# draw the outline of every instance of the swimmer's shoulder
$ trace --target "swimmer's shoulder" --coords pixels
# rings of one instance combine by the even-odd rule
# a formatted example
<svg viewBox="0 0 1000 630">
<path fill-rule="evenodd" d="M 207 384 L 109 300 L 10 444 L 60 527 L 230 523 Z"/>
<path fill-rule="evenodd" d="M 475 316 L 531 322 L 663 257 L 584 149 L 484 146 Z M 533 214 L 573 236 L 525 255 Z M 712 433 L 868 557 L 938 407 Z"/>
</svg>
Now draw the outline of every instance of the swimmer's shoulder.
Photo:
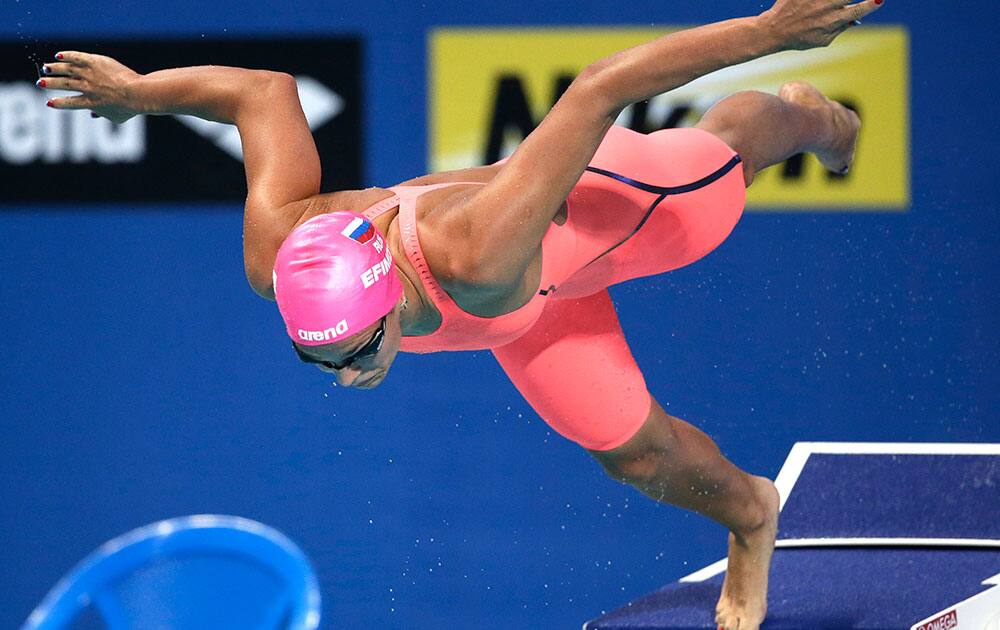
<svg viewBox="0 0 1000 630">
<path fill-rule="evenodd" d="M 393 192 L 387 189 L 379 188 L 369 188 L 357 190 L 345 190 L 318 194 L 295 203 L 299 206 L 290 212 L 294 214 L 298 211 L 299 215 L 292 229 L 317 216 L 338 211 L 348 211 L 361 213 L 385 198 L 393 196 Z"/>
<path fill-rule="evenodd" d="M 481 317 L 496 317 L 516 310 L 525 304 L 537 288 L 541 257 L 521 281 L 511 285 L 498 283 L 491 277 L 483 277 L 477 265 L 468 263 L 478 258 L 469 234 L 471 226 L 467 225 L 469 218 L 477 215 L 464 211 L 486 183 L 460 181 L 452 185 L 428 191 L 418 198 L 415 211 L 420 247 L 426 263 L 435 279 L 441 287 L 463 311 Z"/>
<path fill-rule="evenodd" d="M 418 186 L 466 182 L 489 183 L 503 166 L 499 164 L 440 172 L 426 175 L 405 181 L 397 185 L 401 186 Z"/>
</svg>

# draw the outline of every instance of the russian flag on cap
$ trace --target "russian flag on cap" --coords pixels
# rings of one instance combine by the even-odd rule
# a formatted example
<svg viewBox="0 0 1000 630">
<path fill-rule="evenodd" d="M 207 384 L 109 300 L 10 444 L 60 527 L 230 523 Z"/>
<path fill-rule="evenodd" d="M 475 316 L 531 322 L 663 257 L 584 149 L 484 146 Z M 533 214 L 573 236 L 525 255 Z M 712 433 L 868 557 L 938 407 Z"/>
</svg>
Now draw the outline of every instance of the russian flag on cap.
<svg viewBox="0 0 1000 630">
<path fill-rule="evenodd" d="M 347 226 L 340 232 L 345 236 L 361 243 L 366 244 L 372 240 L 376 235 L 376 230 L 373 224 L 367 220 L 357 217 L 349 222 Z"/>
</svg>

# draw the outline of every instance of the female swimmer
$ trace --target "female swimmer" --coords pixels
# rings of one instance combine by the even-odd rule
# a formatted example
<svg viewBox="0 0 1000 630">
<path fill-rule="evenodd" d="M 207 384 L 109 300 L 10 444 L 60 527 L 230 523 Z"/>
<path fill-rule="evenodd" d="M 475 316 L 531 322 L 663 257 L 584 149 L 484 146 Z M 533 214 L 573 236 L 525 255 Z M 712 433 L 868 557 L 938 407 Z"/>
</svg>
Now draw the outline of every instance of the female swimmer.
<svg viewBox="0 0 1000 630">
<path fill-rule="evenodd" d="M 825 46 L 859 19 L 877 9 L 883 0 L 778 0 L 766 12 L 674 33 L 597 61 L 583 70 L 532 134 L 501 164 L 424 176 L 393 187 L 319 194 L 320 162 L 291 77 L 285 74 L 226 67 L 179 68 L 139 75 L 111 58 L 66 50 L 46 67 L 42 87 L 81 92 L 48 103 L 58 109 L 85 109 L 118 123 L 138 114 L 186 114 L 237 125 L 242 140 L 248 188 L 244 228 L 246 273 L 256 293 L 276 300 L 299 357 L 336 376 L 341 385 L 372 389 L 384 379 L 397 353 L 489 348 L 530 404 L 557 431 L 585 447 L 613 477 L 629 483 L 652 498 L 699 512 L 729 529 L 729 567 L 717 609 L 717 623 L 728 629 L 756 629 L 765 617 L 768 569 L 775 539 L 779 498 L 771 481 L 742 472 L 722 456 L 712 440 L 691 425 L 668 415 L 650 395 L 625 341 L 606 287 L 621 281 L 675 269 L 705 256 L 727 237 L 742 213 L 746 188 L 756 172 L 800 152 L 812 151 L 829 170 L 845 171 L 852 159 L 860 120 L 804 82 L 785 84 L 777 96 L 753 92 L 737 93 L 721 101 L 693 128 L 642 134 L 611 126 L 623 108 L 719 69 L 783 50 Z"/>
</svg>

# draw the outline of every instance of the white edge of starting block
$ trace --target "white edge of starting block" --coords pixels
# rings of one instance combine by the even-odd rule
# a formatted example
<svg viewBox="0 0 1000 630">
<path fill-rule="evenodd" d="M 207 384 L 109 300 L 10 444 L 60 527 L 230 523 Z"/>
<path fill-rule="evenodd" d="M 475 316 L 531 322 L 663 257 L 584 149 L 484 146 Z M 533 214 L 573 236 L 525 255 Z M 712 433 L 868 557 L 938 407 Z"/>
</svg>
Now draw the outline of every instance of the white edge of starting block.
<svg viewBox="0 0 1000 630">
<path fill-rule="evenodd" d="M 918 546 L 951 547 L 1000 548 L 1000 540 L 992 539 L 923 538 L 886 537 L 854 538 L 845 537 L 843 538 L 817 538 L 785 539 L 776 541 L 776 548 L 837 547 L 875 546 L 892 547 L 914 547 Z"/>
<path fill-rule="evenodd" d="M 1000 455 L 1000 444 L 982 443 L 888 443 L 860 442 L 797 442 L 793 446 L 775 480 L 783 508 L 810 455 L 815 454 L 855 454 L 859 455 L 872 454 L 907 455 Z"/>
<path fill-rule="evenodd" d="M 911 626 L 910 630 L 937 630 L 937 628 L 973 628 L 985 630 L 1000 630 L 1000 585 L 1000 574 L 983 581 L 983 585 L 989 585 L 993 587 L 947 608 L 926 618 Z"/>
<path fill-rule="evenodd" d="M 696 582 L 701 582 L 709 579 L 726 571 L 728 562 L 728 558 L 724 558 L 684 577 L 680 578 L 679 582 L 685 583 Z"/>
<path fill-rule="evenodd" d="M 1000 540 L 988 539 L 948 539 L 926 538 L 816 538 L 812 539 L 799 539 L 777 540 L 775 548 L 777 549 L 840 547 L 877 546 L 909 547 L 920 546 L 948 547 L 1000 548 Z M 705 581 L 722 573 L 727 569 L 727 559 L 724 558 L 682 578 L 678 582 L 687 583 Z M 1000 575 L 998 575 L 985 582 L 984 584 L 1000 584 Z"/>
<path fill-rule="evenodd" d="M 775 484 L 780 496 L 780 507 L 783 508 L 810 455 L 815 454 L 882 454 L 905 455 L 1000 455 L 1000 444 L 984 443 L 915 443 L 841 442 L 797 442 L 792 447 L 775 480 Z M 781 540 L 776 543 L 776 548 L 790 548 L 812 546 L 915 546 L 919 545 L 934 546 L 957 546 L 1000 547 L 1000 541 L 991 540 L 874 538 L 826 538 L 818 539 Z M 725 558 L 679 579 L 683 583 L 704 581 L 724 572 L 728 566 Z"/>
</svg>

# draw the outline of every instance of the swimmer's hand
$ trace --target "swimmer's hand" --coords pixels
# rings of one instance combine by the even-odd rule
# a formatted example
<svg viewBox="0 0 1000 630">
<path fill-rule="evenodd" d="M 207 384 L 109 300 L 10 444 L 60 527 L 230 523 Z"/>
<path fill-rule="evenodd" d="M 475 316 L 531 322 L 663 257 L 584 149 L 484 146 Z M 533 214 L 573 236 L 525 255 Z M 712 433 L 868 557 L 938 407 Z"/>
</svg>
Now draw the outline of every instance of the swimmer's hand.
<svg viewBox="0 0 1000 630">
<path fill-rule="evenodd" d="M 49 100 L 49 106 L 58 109 L 90 109 L 95 117 L 104 117 L 116 123 L 122 123 L 143 112 L 132 102 L 131 89 L 140 75 L 111 57 L 74 51 L 65 51 L 57 54 L 55 62 L 45 64 L 38 86 L 47 89 L 64 90 L 80 92 L 78 96 L 59 97 Z"/>
<path fill-rule="evenodd" d="M 782 42 L 784 49 L 802 50 L 829 45 L 835 38 L 866 16 L 879 9 L 885 0 L 864 0 L 857 2 L 850 0 L 777 0 L 772 8 L 760 15 L 762 23 Z"/>
</svg>

